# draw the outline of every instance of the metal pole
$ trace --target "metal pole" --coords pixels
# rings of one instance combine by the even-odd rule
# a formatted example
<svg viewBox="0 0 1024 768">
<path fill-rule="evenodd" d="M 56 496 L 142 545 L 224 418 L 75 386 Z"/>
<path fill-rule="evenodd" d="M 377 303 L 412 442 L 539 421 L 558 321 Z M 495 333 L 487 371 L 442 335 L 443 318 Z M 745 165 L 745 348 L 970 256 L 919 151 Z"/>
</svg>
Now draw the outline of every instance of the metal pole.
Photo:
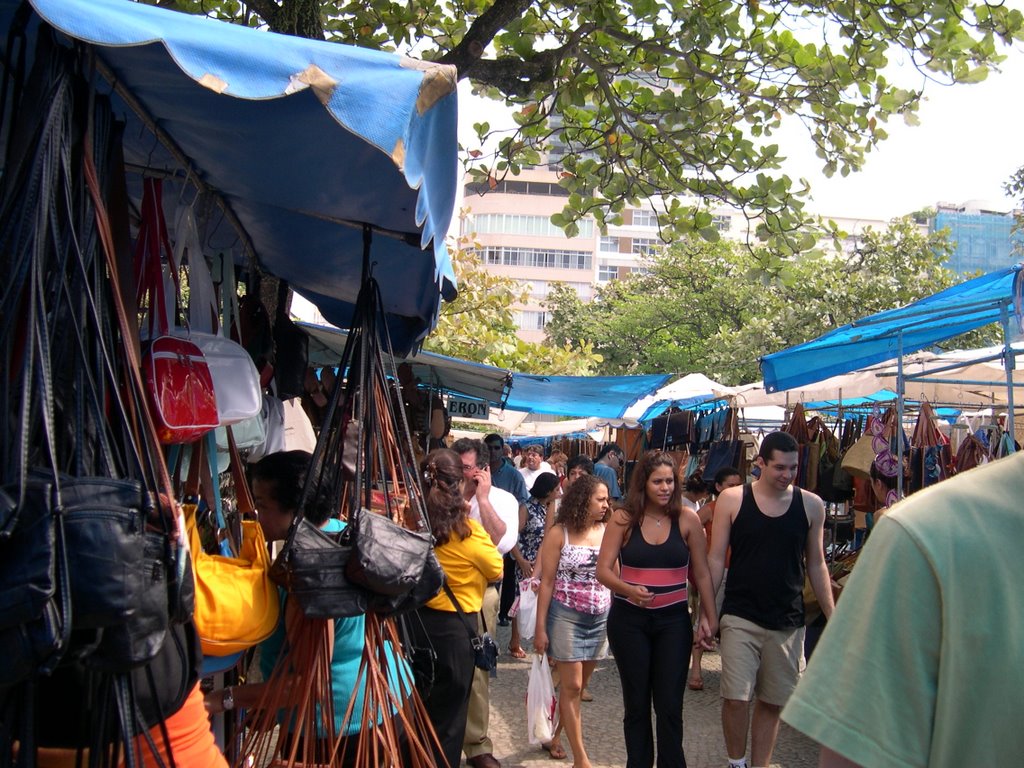
<svg viewBox="0 0 1024 768">
<path fill-rule="evenodd" d="M 898 333 L 897 378 L 897 427 L 896 436 L 898 449 L 897 454 L 898 465 L 897 478 L 897 493 L 899 498 L 903 499 L 903 426 L 905 399 L 905 383 L 903 365 L 903 333 L 902 328 Z"/>
<path fill-rule="evenodd" d="M 1010 445 L 1012 451 L 1015 445 L 1014 390 L 1013 372 L 1015 368 L 1015 355 L 1011 345 L 1011 340 L 1009 326 L 1009 319 L 1008 304 L 1004 304 L 1001 313 L 1001 321 L 1004 339 L 1004 366 L 1007 382 L 1007 401 L 1008 405 L 1006 425 L 1006 430 L 1010 435 Z"/>
</svg>

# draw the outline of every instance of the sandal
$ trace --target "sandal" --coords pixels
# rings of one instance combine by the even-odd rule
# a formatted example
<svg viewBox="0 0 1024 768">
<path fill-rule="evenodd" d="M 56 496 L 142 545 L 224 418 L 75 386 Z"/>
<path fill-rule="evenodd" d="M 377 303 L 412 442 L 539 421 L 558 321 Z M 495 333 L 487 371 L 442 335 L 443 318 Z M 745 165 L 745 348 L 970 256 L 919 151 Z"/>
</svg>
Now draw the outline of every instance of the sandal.
<svg viewBox="0 0 1024 768">
<path fill-rule="evenodd" d="M 558 741 L 552 741 L 541 745 L 542 748 L 549 753 L 549 759 L 561 760 L 566 759 L 567 754 L 563 746 Z"/>
<path fill-rule="evenodd" d="M 511 644 L 507 648 L 508 652 L 513 658 L 520 659 L 524 659 L 527 657 L 527 653 L 520 647 L 513 648 Z"/>
<path fill-rule="evenodd" d="M 689 678 L 687 682 L 687 686 L 690 690 L 699 691 L 704 689 L 704 683 L 702 678 Z"/>
</svg>

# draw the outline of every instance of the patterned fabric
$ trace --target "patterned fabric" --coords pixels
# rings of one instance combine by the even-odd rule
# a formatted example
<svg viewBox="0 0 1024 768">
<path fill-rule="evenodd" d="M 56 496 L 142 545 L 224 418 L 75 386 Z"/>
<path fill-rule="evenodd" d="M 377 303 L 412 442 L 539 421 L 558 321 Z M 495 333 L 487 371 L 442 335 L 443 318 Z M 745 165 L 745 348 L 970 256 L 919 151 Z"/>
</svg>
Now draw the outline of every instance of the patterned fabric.
<svg viewBox="0 0 1024 768">
<path fill-rule="evenodd" d="M 598 582 L 596 576 L 596 566 L 599 550 L 599 546 L 574 545 L 569 543 L 568 533 L 563 526 L 564 541 L 556 574 L 553 599 L 574 610 L 589 614 L 600 614 L 609 610 L 611 603 L 611 593 L 609 589 Z"/>
<path fill-rule="evenodd" d="M 527 515 L 526 523 L 519 535 L 518 545 L 521 554 L 527 561 L 535 562 L 537 558 L 544 535 L 547 511 L 544 505 L 539 500 L 532 498 L 526 503 Z M 516 569 L 516 579 L 517 583 L 523 579 L 524 575 L 517 564 Z"/>
</svg>

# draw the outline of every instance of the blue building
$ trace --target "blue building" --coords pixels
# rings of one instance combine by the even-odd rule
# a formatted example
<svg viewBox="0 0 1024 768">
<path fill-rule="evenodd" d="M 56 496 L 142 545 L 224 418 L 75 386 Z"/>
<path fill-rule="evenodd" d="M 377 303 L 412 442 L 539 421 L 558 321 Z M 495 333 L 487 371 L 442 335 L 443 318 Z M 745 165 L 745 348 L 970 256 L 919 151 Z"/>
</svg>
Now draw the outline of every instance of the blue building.
<svg viewBox="0 0 1024 768">
<path fill-rule="evenodd" d="M 955 251 L 945 266 L 959 273 L 986 272 L 1004 268 L 1024 259 L 1024 232 L 1014 230 L 1020 211 L 1000 211 L 990 204 L 971 201 L 962 205 L 938 204 L 935 215 L 928 224 L 930 233 L 948 228 L 950 240 L 955 244 Z"/>
</svg>

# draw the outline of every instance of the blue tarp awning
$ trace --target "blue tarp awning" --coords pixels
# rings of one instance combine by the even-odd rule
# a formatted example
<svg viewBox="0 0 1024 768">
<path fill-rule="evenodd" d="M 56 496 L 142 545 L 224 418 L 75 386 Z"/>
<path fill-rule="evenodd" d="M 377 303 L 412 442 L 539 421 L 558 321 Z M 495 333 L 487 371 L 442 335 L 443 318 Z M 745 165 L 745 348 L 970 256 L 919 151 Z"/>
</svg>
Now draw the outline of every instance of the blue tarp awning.
<svg viewBox="0 0 1024 768">
<path fill-rule="evenodd" d="M 1001 320 L 1005 314 L 1016 314 L 1017 324 L 1021 322 L 1022 264 L 980 276 L 903 307 L 875 314 L 807 342 L 761 358 L 765 389 L 769 392 L 791 389 L 914 352 L 982 326 Z"/>
<path fill-rule="evenodd" d="M 502 407 L 512 381 L 511 371 L 421 350 L 396 362 L 407 362 L 412 368 L 413 374 L 422 387 L 440 390 L 486 401 L 495 407 Z M 335 328 L 306 322 L 297 323 L 310 336 L 309 363 L 317 367 L 332 367 L 337 365 L 341 357 L 347 337 L 346 333 Z"/>
<path fill-rule="evenodd" d="M 455 281 L 444 241 L 452 216 L 458 179 L 456 78 L 454 68 L 382 52 L 271 33 L 123 0 L 30 0 L 37 14 L 60 32 L 95 46 L 99 68 L 109 81 L 98 90 L 110 93 L 116 116 L 129 122 L 123 138 L 129 171 L 185 181 L 188 175 L 221 197 L 226 212 L 217 232 L 206 232 L 210 252 L 230 248 L 237 258 L 254 257 L 264 270 L 284 279 L 310 299 L 333 324 L 347 327 L 362 275 L 364 223 L 373 228 L 371 254 L 396 346 L 408 349 L 425 336 L 436 320 L 442 292 L 454 296 Z M 0 0 L 1 45 L 19 2 Z M 187 191 L 167 197 L 192 199 L 194 192 Z M 228 223 L 233 216 L 243 233 Z M 154 139 L 154 126 L 163 140 Z"/>
<path fill-rule="evenodd" d="M 671 374 L 628 376 L 546 376 L 516 373 L 484 364 L 457 359 L 434 353 L 421 351 L 400 360 L 411 364 L 414 373 L 423 385 L 440 387 L 447 391 L 484 400 L 496 407 L 533 413 L 581 417 L 620 418 L 633 403 L 659 389 L 671 378 Z M 300 327 L 311 337 L 310 362 L 315 365 L 336 365 L 344 348 L 346 333 L 336 328 L 308 323 L 300 323 Z"/>
<path fill-rule="evenodd" d="M 507 407 L 514 410 L 569 416 L 609 418 L 621 418 L 632 403 L 664 386 L 673 374 L 663 374 L 628 376 L 543 376 L 514 373 L 511 392 L 507 400 Z"/>
<path fill-rule="evenodd" d="M 716 395 L 708 394 L 679 400 L 660 400 L 652 405 L 636 418 L 639 422 L 646 424 L 671 409 L 684 410 L 711 410 L 720 406 L 726 398 L 714 399 Z"/>
</svg>

